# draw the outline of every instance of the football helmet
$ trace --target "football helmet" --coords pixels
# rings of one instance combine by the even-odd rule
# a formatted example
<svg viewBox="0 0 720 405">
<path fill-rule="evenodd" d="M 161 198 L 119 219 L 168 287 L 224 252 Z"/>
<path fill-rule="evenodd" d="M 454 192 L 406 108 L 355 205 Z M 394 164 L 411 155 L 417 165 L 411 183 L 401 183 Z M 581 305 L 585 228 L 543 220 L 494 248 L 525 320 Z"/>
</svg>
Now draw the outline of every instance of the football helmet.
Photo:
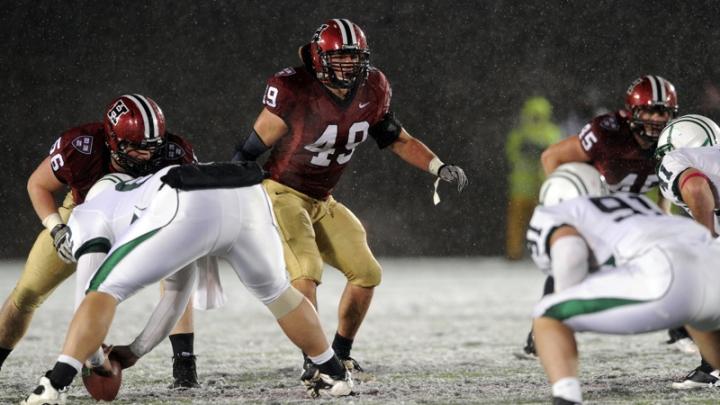
<svg viewBox="0 0 720 405">
<path fill-rule="evenodd" d="M 680 117 L 670 122 L 660 134 L 657 147 L 655 151 L 655 157 L 659 160 L 667 153 L 678 148 L 691 148 L 716 145 L 720 137 L 720 127 L 712 120 L 704 116 L 695 114 L 688 114 Z"/>
<path fill-rule="evenodd" d="M 346 19 L 332 19 L 321 25 L 315 32 L 309 45 L 310 63 L 318 79 L 324 84 L 333 88 L 348 89 L 363 82 L 368 74 L 370 53 L 364 32 L 358 25 Z"/>
<path fill-rule="evenodd" d="M 669 120 L 673 119 L 677 115 L 678 109 L 677 95 L 674 86 L 667 80 L 659 76 L 652 75 L 648 75 L 637 79 L 631 84 L 627 91 L 625 102 L 626 108 L 631 114 L 630 126 L 633 131 L 642 137 L 652 140 L 657 140 L 658 136 Z M 667 114 L 668 118 L 660 121 L 644 119 L 640 116 L 644 112 L 656 112 Z"/>
<path fill-rule="evenodd" d="M 608 195 L 609 191 L 608 187 L 604 179 L 598 171 L 591 164 L 580 162 L 573 162 L 560 165 L 556 170 L 551 173 L 541 186 L 539 198 L 539 204 L 546 206 L 550 206 L 555 205 L 567 200 L 582 196 L 587 196 L 596 197 Z"/>
<path fill-rule="evenodd" d="M 162 111 L 152 99 L 138 94 L 120 96 L 112 101 L 107 108 L 104 119 L 104 125 L 106 136 L 106 142 L 115 161 L 124 171 L 134 176 L 138 176 L 148 174 L 158 170 L 161 166 L 165 144 L 165 119 Z M 135 156 L 131 156 L 130 152 L 136 150 L 149 152 L 149 158 L 145 159 Z"/>
</svg>

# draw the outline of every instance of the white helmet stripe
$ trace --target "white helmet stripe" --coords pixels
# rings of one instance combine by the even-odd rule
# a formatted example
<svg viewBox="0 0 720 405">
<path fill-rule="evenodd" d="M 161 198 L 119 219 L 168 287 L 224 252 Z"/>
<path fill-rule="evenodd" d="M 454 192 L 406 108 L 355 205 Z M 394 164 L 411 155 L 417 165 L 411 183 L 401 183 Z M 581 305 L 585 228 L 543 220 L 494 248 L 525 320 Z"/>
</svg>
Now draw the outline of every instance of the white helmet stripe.
<svg viewBox="0 0 720 405">
<path fill-rule="evenodd" d="M 358 42 L 354 28 L 354 24 L 350 21 L 346 19 L 342 19 L 347 25 L 348 29 L 350 33 L 350 41 L 349 43 L 354 45 Z"/>
<path fill-rule="evenodd" d="M 657 79 L 660 84 L 661 90 L 660 95 L 661 97 L 660 102 L 664 103 L 666 100 L 668 96 L 666 89 L 670 87 L 669 82 L 667 82 L 667 80 L 662 77 L 658 76 L 656 76 Z"/>
<path fill-rule="evenodd" d="M 159 132 L 158 125 L 158 118 L 147 99 L 143 96 L 136 94 L 134 95 L 123 95 L 134 103 L 140 112 L 143 120 L 144 134 L 144 138 L 148 140 L 154 140 Z"/>
<path fill-rule="evenodd" d="M 342 37 L 343 44 L 347 44 L 348 42 L 348 36 L 343 23 L 340 19 L 333 19 L 333 20 L 338 26 L 340 30 Z"/>
<path fill-rule="evenodd" d="M 658 98 L 658 85 L 654 77 L 652 76 L 646 76 L 651 85 L 652 93 L 652 98 L 654 104 Z"/>
</svg>

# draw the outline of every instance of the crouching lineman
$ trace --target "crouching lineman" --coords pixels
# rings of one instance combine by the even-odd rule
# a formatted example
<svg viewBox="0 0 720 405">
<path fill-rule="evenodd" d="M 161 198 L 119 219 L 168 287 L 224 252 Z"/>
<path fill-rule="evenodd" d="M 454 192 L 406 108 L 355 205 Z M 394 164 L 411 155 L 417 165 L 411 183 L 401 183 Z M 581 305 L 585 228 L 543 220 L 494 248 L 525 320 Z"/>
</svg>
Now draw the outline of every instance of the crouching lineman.
<svg viewBox="0 0 720 405">
<path fill-rule="evenodd" d="M 157 174 L 118 184 L 114 198 L 128 198 L 124 205 L 139 207 L 132 214 L 138 218 L 113 244 L 105 259 L 89 282 L 86 296 L 73 317 L 62 352 L 52 370 L 40 379 L 40 384 L 23 403 L 28 404 L 64 403 L 66 389 L 80 370 L 83 362 L 96 352 L 107 334 L 117 305 L 143 287 L 167 277 L 198 258 L 209 255 L 225 258 L 248 289 L 268 307 L 289 339 L 309 356 L 320 371 L 304 380 L 310 394 L 316 396 L 322 391 L 334 396 L 350 395 L 353 385 L 350 375 L 331 349 L 322 329 L 316 312 L 310 302 L 289 284 L 282 255 L 282 248 L 268 197 L 260 185 L 264 173 L 255 165 L 229 164 L 203 166 L 191 165 L 161 169 Z"/>
<path fill-rule="evenodd" d="M 715 286 L 720 285 L 720 274 L 712 265 L 720 253 L 720 244 L 716 244 L 708 230 L 687 218 L 664 215 L 653 202 L 641 195 L 619 193 L 600 197 L 580 197 L 564 201 L 554 206 L 538 206 L 532 218 L 528 238 L 536 264 L 541 268 L 587 275 L 575 285 L 544 297 L 534 308 L 534 335 L 538 354 L 551 384 L 554 404 L 581 404 L 582 400 L 580 384 L 577 378 L 578 356 L 574 333 L 588 331 L 612 334 L 630 334 L 650 332 L 685 325 L 707 361 L 716 366 L 720 365 L 720 298 Z M 589 269 L 593 263 L 604 263 L 613 259 L 616 267 L 606 267 L 591 273 Z"/>
<path fill-rule="evenodd" d="M 660 162 L 658 169 L 658 176 L 660 180 L 660 189 L 666 199 L 681 207 L 699 223 L 707 228 L 714 237 L 718 237 L 718 220 L 717 215 L 720 205 L 717 197 L 720 186 L 720 147 L 716 146 L 720 135 L 720 127 L 713 121 L 701 115 L 685 115 L 671 122 L 661 133 L 655 155 Z M 685 376 L 683 380 L 672 384 L 674 389 L 689 389 L 715 386 L 720 376 L 720 371 L 714 368 L 703 358 L 700 365 Z"/>
<path fill-rule="evenodd" d="M 124 173 L 105 174 L 87 193 L 84 203 L 74 209 L 67 224 L 71 231 L 69 241 L 71 257 L 77 262 L 76 275 L 76 308 L 81 304 L 89 281 L 102 263 L 114 241 L 127 230 L 137 209 L 135 205 L 127 204 L 131 199 L 127 198 L 131 193 L 115 190 L 115 186 L 125 181 L 129 181 L 134 178 Z M 131 366 L 141 357 L 152 350 L 163 339 L 168 336 L 184 312 L 191 294 L 194 298 L 194 308 L 206 310 L 220 307 L 224 304 L 225 298 L 218 274 L 217 259 L 212 257 L 204 257 L 184 267 L 164 280 L 164 292 L 146 326 L 137 338 L 128 346 L 113 346 L 111 355 L 122 363 L 123 369 Z M 86 361 L 91 372 L 107 375 L 111 373 L 104 350 L 101 348 Z M 193 289 L 198 278 L 197 292 L 193 295 Z M 105 197 L 96 198 L 106 193 Z"/>
</svg>

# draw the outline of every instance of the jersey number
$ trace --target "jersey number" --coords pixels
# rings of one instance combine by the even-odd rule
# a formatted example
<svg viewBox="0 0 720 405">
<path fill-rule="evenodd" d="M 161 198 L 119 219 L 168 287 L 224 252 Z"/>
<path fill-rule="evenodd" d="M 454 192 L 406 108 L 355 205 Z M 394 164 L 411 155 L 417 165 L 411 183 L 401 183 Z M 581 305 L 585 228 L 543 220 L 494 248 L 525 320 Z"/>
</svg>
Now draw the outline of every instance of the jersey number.
<svg viewBox="0 0 720 405">
<path fill-rule="evenodd" d="M 647 202 L 644 197 L 637 195 L 628 195 L 623 197 L 617 196 L 609 196 L 590 198 L 590 200 L 601 212 L 615 216 L 614 221 L 619 222 L 636 215 L 664 215 L 658 209 Z"/>
<path fill-rule="evenodd" d="M 338 125 L 332 124 L 327 126 L 322 135 L 312 144 L 305 146 L 305 149 L 316 154 L 311 159 L 311 163 L 317 166 L 328 167 L 332 161 L 330 157 L 335 151 L 338 129 Z M 350 160 L 356 147 L 367 139 L 369 124 L 365 121 L 353 123 L 349 130 L 348 139 L 345 149 L 350 153 L 339 154 L 335 159 L 340 164 L 345 164 Z"/>
<path fill-rule="evenodd" d="M 647 175 L 644 183 L 640 186 L 639 190 L 633 190 L 633 188 L 636 184 L 638 176 L 638 174 L 634 173 L 630 173 L 622 179 L 618 184 L 608 185 L 610 191 L 615 192 L 638 192 L 643 193 L 648 191 L 654 187 L 658 184 L 658 178 L 656 175 L 652 174 Z"/>
<path fill-rule="evenodd" d="M 64 161 L 62 155 L 58 154 L 52 155 L 54 151 L 60 147 L 61 138 L 58 138 L 56 142 L 52 146 L 50 152 L 51 155 L 50 160 L 51 167 L 53 171 L 57 171 L 64 165 Z"/>
</svg>

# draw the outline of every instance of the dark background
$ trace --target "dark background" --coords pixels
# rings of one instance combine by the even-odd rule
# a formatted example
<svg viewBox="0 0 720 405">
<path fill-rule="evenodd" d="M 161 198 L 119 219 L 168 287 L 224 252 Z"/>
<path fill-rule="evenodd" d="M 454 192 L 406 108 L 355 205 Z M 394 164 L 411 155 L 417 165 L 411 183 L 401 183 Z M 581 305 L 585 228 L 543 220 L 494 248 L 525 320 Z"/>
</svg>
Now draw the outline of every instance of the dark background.
<svg viewBox="0 0 720 405">
<path fill-rule="evenodd" d="M 359 148 L 334 195 L 347 204 L 366 225 L 373 250 L 379 255 L 495 255 L 503 252 L 507 165 L 502 147 L 525 97 L 544 94 L 554 105 L 558 122 L 573 111 L 588 120 L 590 103 L 612 109 L 621 108 L 626 88 L 635 78 L 648 73 L 660 75 L 675 83 L 682 113 L 699 112 L 715 117 L 717 105 L 708 95 L 719 80 L 720 3 L 713 1 L 480 1 L 393 2 L 359 0 L 339 2 L 268 1 L 25 1 L 3 2 L 0 14 L 2 97 L 0 101 L 0 169 L 4 176 L 0 193 L 2 212 L 0 258 L 24 257 L 41 227 L 25 191 L 26 180 L 62 131 L 82 123 L 100 120 L 106 104 L 117 95 L 133 92 L 151 96 L 163 108 L 170 130 L 190 138 L 201 161 L 229 159 L 234 144 L 248 133 L 259 111 L 266 78 L 285 67 L 298 64 L 297 50 L 327 18 L 347 17 L 365 29 L 372 52 L 372 63 L 384 70 L 394 89 L 393 107 L 410 133 L 427 143 L 443 160 L 463 166 L 471 182 L 459 196 L 448 184 L 441 185 L 442 204 L 432 206 L 432 177 L 403 163 L 389 151 L 378 151 L 372 141 Z"/>
</svg>

